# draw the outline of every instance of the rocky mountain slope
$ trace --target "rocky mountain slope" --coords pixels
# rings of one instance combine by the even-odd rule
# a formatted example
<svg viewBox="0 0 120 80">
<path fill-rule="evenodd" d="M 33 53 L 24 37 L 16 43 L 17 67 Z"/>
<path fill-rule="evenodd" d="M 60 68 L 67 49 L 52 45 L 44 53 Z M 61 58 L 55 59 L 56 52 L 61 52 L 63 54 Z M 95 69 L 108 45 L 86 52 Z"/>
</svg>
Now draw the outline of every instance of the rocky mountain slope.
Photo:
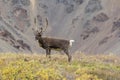
<svg viewBox="0 0 120 80">
<path fill-rule="evenodd" d="M 44 49 L 40 48 L 37 42 L 34 38 L 34 33 L 32 29 L 43 27 L 45 26 L 45 18 L 48 18 L 48 25 L 47 29 L 44 33 L 44 36 L 51 37 L 66 39 L 73 39 L 76 41 L 71 49 L 71 51 L 77 52 L 75 51 L 81 51 L 87 53 L 113 53 L 120 54 L 120 5 L 119 7 L 120 1 L 116 0 L 0 0 L 0 48 L 0 52 L 42 52 L 43 50 Z M 34 20 L 36 17 L 36 25 L 34 24 Z"/>
</svg>

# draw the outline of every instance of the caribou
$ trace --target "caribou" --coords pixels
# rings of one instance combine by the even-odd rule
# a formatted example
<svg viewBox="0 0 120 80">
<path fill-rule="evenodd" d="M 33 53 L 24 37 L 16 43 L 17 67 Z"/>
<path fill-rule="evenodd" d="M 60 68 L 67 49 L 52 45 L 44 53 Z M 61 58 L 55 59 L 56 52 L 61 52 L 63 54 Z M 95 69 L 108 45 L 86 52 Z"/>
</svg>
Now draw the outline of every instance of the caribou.
<svg viewBox="0 0 120 80">
<path fill-rule="evenodd" d="M 72 58 L 71 54 L 69 52 L 69 48 L 73 45 L 71 44 L 75 41 L 73 40 L 68 40 L 53 38 L 43 37 L 43 28 L 41 27 L 39 31 L 37 30 L 35 34 L 35 38 L 38 42 L 40 47 L 41 47 L 46 50 L 46 56 L 49 56 L 50 59 L 51 55 L 50 57 L 51 53 L 51 50 L 59 50 L 64 51 L 64 54 L 65 52 L 68 57 L 68 62 L 70 62 Z"/>
</svg>

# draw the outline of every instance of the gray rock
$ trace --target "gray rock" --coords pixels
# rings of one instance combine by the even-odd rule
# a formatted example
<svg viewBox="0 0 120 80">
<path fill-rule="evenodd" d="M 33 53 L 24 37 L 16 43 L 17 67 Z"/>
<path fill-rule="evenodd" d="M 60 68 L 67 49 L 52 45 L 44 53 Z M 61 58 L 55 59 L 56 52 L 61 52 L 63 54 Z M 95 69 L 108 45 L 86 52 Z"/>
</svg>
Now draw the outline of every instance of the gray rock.
<svg viewBox="0 0 120 80">
<path fill-rule="evenodd" d="M 101 0 L 89 0 L 89 1 L 85 9 L 85 13 L 93 13 L 97 11 L 100 11 L 102 9 Z"/>
<path fill-rule="evenodd" d="M 111 31 L 113 32 L 117 30 L 120 30 L 120 19 L 118 19 L 118 20 L 113 22 L 113 26 Z"/>
<path fill-rule="evenodd" d="M 21 3 L 25 6 L 29 6 L 30 4 L 30 0 L 21 0 Z"/>
<path fill-rule="evenodd" d="M 83 3 L 85 1 L 83 0 L 73 0 L 75 3 L 79 5 Z"/>
<path fill-rule="evenodd" d="M 66 7 L 66 11 L 68 14 L 74 11 L 74 5 L 69 5 Z"/>
<path fill-rule="evenodd" d="M 105 13 L 101 13 L 99 14 L 94 17 L 93 16 L 93 20 L 100 22 L 104 22 L 108 20 L 109 18 Z"/>
</svg>

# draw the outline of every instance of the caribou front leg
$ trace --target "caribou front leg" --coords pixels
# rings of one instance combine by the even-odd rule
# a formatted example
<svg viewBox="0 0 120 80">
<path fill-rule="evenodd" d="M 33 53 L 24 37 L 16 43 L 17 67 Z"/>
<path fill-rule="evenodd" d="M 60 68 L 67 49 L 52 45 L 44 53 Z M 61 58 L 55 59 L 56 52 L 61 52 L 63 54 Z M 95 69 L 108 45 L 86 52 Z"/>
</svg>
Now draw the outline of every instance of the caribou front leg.
<svg viewBox="0 0 120 80">
<path fill-rule="evenodd" d="M 46 50 L 46 57 L 52 58 L 51 57 L 51 50 L 52 49 L 48 48 Z"/>
</svg>

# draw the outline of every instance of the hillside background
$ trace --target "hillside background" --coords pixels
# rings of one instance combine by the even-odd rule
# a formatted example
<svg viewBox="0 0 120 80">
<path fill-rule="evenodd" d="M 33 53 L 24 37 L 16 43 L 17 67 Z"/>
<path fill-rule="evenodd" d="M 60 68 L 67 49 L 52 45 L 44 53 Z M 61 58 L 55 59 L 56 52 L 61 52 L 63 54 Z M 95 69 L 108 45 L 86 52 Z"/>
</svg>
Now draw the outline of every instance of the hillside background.
<svg viewBox="0 0 120 80">
<path fill-rule="evenodd" d="M 36 28 L 36 26 L 39 28 L 45 26 L 45 18 L 48 18 L 48 27 L 46 31 L 44 32 L 44 36 L 57 38 L 64 39 L 73 39 L 76 41 L 71 49 L 71 52 L 77 52 L 81 51 L 85 53 L 96 53 L 94 54 L 101 53 L 111 53 L 120 54 L 120 4 L 119 6 L 120 2 L 119 0 L 0 0 L 0 52 L 35 52 L 39 53 L 45 51 L 41 48 L 40 48 L 37 42 L 34 37 L 34 32 L 35 31 L 31 30 Z M 38 25 L 34 25 L 34 18 L 37 18 L 37 24 Z"/>
</svg>

